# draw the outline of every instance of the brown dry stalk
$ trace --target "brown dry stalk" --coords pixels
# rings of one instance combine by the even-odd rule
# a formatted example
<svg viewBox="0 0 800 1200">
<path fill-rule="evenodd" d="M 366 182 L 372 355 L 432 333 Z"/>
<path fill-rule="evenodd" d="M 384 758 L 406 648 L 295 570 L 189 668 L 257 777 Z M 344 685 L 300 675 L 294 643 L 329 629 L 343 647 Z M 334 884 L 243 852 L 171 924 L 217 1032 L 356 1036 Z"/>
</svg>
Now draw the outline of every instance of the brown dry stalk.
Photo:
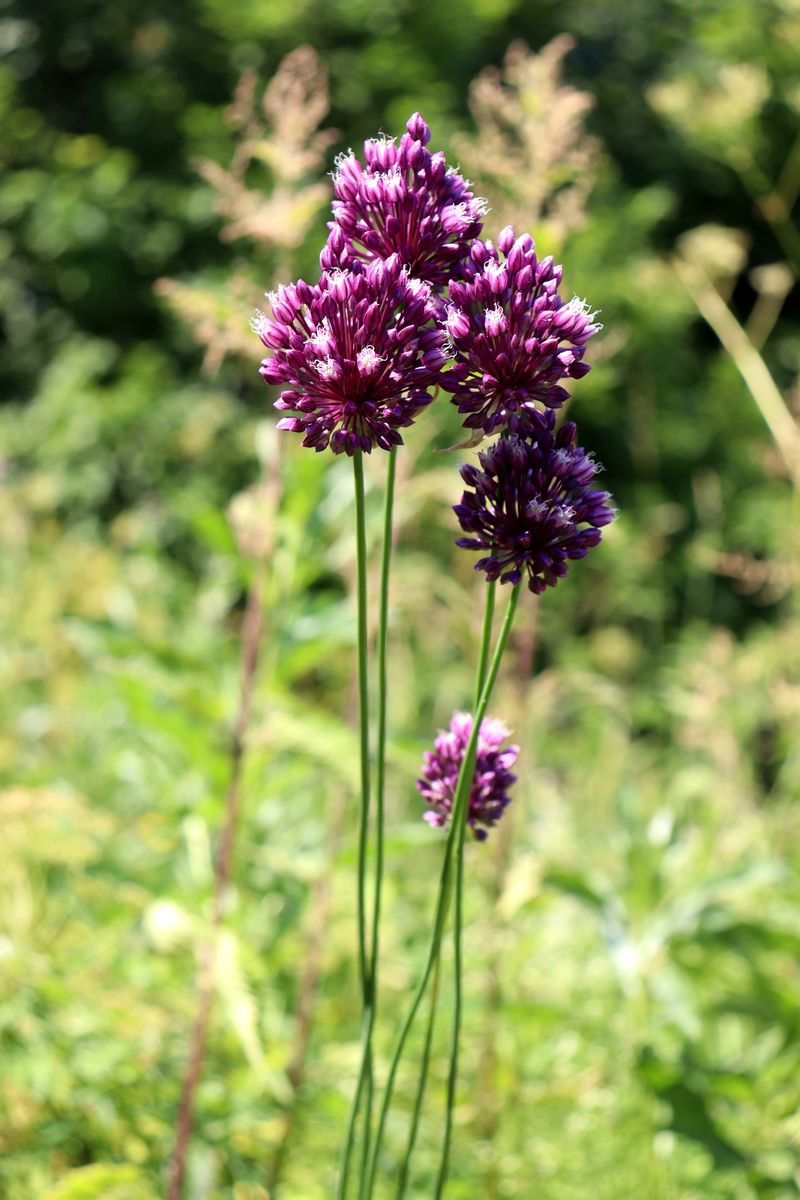
<svg viewBox="0 0 800 1200">
<path fill-rule="evenodd" d="M 787 471 L 795 487 L 800 489 L 800 431 L 760 353 L 703 270 L 677 255 L 673 261 L 676 272 L 700 313 L 715 333 L 741 375 L 774 439 Z"/>
<path fill-rule="evenodd" d="M 180 1200 L 185 1176 L 187 1154 L 193 1126 L 195 1094 L 201 1075 L 214 986 L 217 935 L 222 921 L 240 809 L 242 775 L 246 752 L 246 737 L 251 715 L 263 621 L 262 599 L 264 563 L 262 558 L 255 565 L 243 622 L 239 700 L 230 749 L 230 776 L 225 802 L 224 822 L 216 858 L 210 935 L 202 946 L 197 981 L 197 1008 L 191 1035 L 189 1056 L 183 1079 L 174 1147 L 168 1170 L 167 1200 Z"/>
</svg>

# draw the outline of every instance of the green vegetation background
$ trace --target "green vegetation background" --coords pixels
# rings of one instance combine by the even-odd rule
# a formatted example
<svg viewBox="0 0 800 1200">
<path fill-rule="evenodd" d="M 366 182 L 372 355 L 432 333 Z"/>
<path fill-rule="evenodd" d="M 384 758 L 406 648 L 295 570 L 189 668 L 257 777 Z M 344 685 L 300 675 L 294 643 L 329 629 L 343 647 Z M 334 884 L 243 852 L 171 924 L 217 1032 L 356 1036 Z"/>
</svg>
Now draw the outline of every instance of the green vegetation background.
<svg viewBox="0 0 800 1200">
<path fill-rule="evenodd" d="M 800 892 L 797 881 L 800 774 L 800 634 L 793 600 L 798 518 L 789 453 L 774 440 L 740 371 L 756 355 L 792 412 L 800 352 L 791 213 L 800 91 L 800 10 L 795 0 L 458 0 L 117 0 L 0 5 L 1 106 L 0 581 L 0 1197 L 145 1200 L 162 1194 L 205 925 L 238 682 L 238 633 L 250 569 L 226 514 L 233 497 L 265 478 L 235 509 L 267 537 L 266 634 L 215 1008 L 190 1166 L 191 1200 L 329 1197 L 358 1053 L 354 920 L 353 558 L 349 464 L 301 451 L 290 436 L 278 441 L 245 326 L 262 290 L 284 272 L 312 271 L 325 224 L 315 185 L 337 151 L 422 110 L 446 149 L 472 130 L 468 84 L 520 37 L 536 51 L 561 31 L 574 36 L 565 79 L 596 98 L 585 123 L 599 142 L 585 221 L 563 232 L 543 219 L 532 231 L 567 262 L 567 285 L 601 310 L 606 332 L 571 410 L 602 463 L 621 516 L 601 548 L 537 608 L 527 601 L 495 707 L 522 746 L 514 809 L 485 847 L 469 847 L 467 1006 L 451 1197 L 788 1200 L 800 1194 Z M 390 834 L 379 1061 L 383 1061 L 422 954 L 442 844 L 421 821 L 413 782 L 423 748 L 468 696 L 482 592 L 466 555 L 453 551 L 457 455 L 436 452 L 458 439 L 456 414 L 441 400 L 411 434 L 401 473 L 392 652 Z M 329 78 L 332 140 L 294 186 L 311 187 L 297 237 L 227 236 L 205 161 L 228 166 L 237 135 L 224 116 L 242 71 L 256 70 L 261 87 L 297 45 L 313 45 Z M 429 1197 L 439 1138 L 443 1079 L 435 1071 L 411 1193 Z M 725 354 L 697 308 L 710 293 L 747 332 L 744 358 Z M 388 1139 L 384 1193 L 389 1196 L 414 1079 L 405 1073 Z M 247 182 L 269 196 L 282 167 L 265 152 Z M 382 462 L 370 462 L 371 535 L 377 540 Z M 221 298 L 231 278 L 243 279 L 240 308 Z"/>
</svg>

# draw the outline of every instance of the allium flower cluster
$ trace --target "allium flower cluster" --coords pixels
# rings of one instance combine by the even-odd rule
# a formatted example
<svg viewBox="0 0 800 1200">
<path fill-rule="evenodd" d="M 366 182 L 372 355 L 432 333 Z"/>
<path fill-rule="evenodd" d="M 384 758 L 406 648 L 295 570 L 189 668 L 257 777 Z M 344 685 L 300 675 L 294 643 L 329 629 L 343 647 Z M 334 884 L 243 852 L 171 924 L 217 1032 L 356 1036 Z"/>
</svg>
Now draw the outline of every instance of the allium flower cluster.
<svg viewBox="0 0 800 1200">
<path fill-rule="evenodd" d="M 532 238 L 526 234 L 516 237 L 510 226 L 500 233 L 497 246 L 477 239 L 472 246 L 467 280 L 450 282 L 450 302 L 443 319 L 455 362 L 440 380 L 461 412 L 467 414 L 464 425 L 488 433 L 507 426 L 512 432 L 522 432 L 536 404 L 557 409 L 568 395 L 560 380 L 581 378 L 590 368 L 583 360 L 587 341 L 600 328 L 584 302 L 576 299 L 565 302 L 558 293 L 563 271 L 549 256 L 539 261 Z"/>
<path fill-rule="evenodd" d="M 480 467 L 467 463 L 460 472 L 469 489 L 454 508 L 463 531 L 471 536 L 459 539 L 457 545 L 486 552 L 474 566 L 486 573 L 487 579 L 516 584 L 527 574 L 529 589 L 538 595 L 568 573 L 568 560 L 580 559 L 602 539 L 600 530 L 614 519 L 609 492 L 593 490 L 590 485 L 599 468 L 583 448 L 575 445 L 576 426 L 568 421 L 555 431 L 555 413 L 532 413 L 529 434 L 504 436 L 479 455 Z"/>
<path fill-rule="evenodd" d="M 396 253 L 413 276 L 429 282 L 435 291 L 443 291 L 449 280 L 460 276 L 468 258 L 472 240 L 480 233 L 486 208 L 484 200 L 474 197 L 467 183 L 457 171 L 447 167 L 444 152 L 431 153 L 427 148 L 431 131 L 418 112 L 407 122 L 407 131 L 398 141 L 384 137 L 364 142 L 364 164 L 351 152 L 338 158 L 333 179 L 335 196 L 330 237 L 321 258 L 322 267 L 347 266 L 354 260 L 386 259 Z"/>
<path fill-rule="evenodd" d="M 500 749 L 510 732 L 499 720 L 484 718 L 478 737 L 476 763 L 469 803 L 467 821 L 478 841 L 487 839 L 489 829 L 497 823 L 510 800 L 508 790 L 517 778 L 511 771 L 519 752 L 517 744 Z M 424 753 L 423 773 L 416 785 L 429 806 L 423 817 L 432 827 L 445 827 L 450 821 L 459 773 L 473 727 L 473 718 L 469 713 L 459 712 L 452 717 L 449 730 L 440 732 L 435 741 L 433 751 Z"/>
<path fill-rule="evenodd" d="M 297 414 L 280 419 L 277 428 L 303 433 L 303 445 L 352 456 L 358 450 L 370 452 L 374 445 L 386 450 L 403 442 L 398 430 L 411 424 L 416 413 L 431 401 L 428 392 L 443 365 L 443 333 L 432 323 L 437 308 L 429 286 L 404 272 L 397 254 L 385 260 L 324 272 L 315 286 L 299 281 L 270 294 L 272 317 L 257 314 L 253 327 L 273 355 L 263 360 L 259 371 L 268 384 L 286 385 L 275 408 Z"/>
</svg>

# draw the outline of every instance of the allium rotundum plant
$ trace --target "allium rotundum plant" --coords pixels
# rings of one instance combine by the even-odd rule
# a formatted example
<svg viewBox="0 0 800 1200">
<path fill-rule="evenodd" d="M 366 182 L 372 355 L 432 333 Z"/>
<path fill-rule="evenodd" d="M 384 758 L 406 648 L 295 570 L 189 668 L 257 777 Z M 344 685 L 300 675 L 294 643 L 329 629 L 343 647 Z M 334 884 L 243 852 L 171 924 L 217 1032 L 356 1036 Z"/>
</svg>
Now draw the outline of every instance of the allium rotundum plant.
<svg viewBox="0 0 800 1200">
<path fill-rule="evenodd" d="M 404 1196 L 425 1094 L 444 939 L 452 911 L 454 996 L 445 1118 L 435 1196 L 441 1198 L 447 1184 L 458 1069 L 462 998 L 461 953 L 466 829 L 483 842 L 508 807 L 519 749 L 501 721 L 486 715 L 524 583 L 536 594 L 557 583 L 598 541 L 614 514 L 608 493 L 592 486 L 598 467 L 577 443 L 574 423 L 557 423 L 566 388 L 587 373 L 586 346 L 599 327 L 585 302 L 561 296 L 562 269 L 549 257 L 539 258 L 531 236 L 505 228 L 494 243 L 479 239 L 485 207 L 440 152 L 429 152 L 430 129 L 417 112 L 399 141 L 382 136 L 365 142 L 363 163 L 351 153 L 337 160 L 331 221 L 318 281 L 288 284 L 270 295 L 270 314 L 258 314 L 253 325 L 268 353 L 260 367 L 264 381 L 279 388 L 280 429 L 300 434 L 304 446 L 351 457 L 354 471 L 361 798 L 358 832 L 358 957 L 362 1002 L 362 1056 L 344 1142 L 337 1198 L 346 1199 L 356 1145 L 360 1138 L 358 1200 L 370 1200 L 383 1162 L 383 1136 L 400 1063 L 422 1000 L 430 990 L 430 1012 L 407 1148 L 397 1176 L 397 1197 Z M 457 544 L 480 553 L 476 566 L 483 575 L 484 616 L 470 713 L 459 711 L 424 756 L 418 788 L 426 803 L 425 820 L 445 841 L 426 962 L 394 1050 L 376 1117 L 372 1046 L 377 1010 L 384 838 L 388 683 L 387 640 L 395 465 L 403 430 L 423 414 L 440 387 L 448 392 L 477 437 L 497 436 L 461 473 L 467 489 L 454 509 L 464 535 Z M 363 457 L 375 448 L 385 451 L 387 465 L 375 659 L 377 708 L 374 757 L 371 743 L 366 530 Z M 494 605 L 497 582 L 510 585 L 507 610 L 495 638 Z M 369 863 L 374 867 L 371 912 L 368 931 L 367 880 Z"/>
<path fill-rule="evenodd" d="M 525 577 L 530 590 L 538 594 L 567 574 L 569 561 L 583 558 L 601 539 L 601 529 L 614 519 L 609 493 L 590 486 L 599 467 L 583 448 L 575 445 L 576 425 L 567 421 L 556 431 L 554 412 L 530 414 L 528 433 L 504 436 L 479 455 L 480 467 L 469 463 L 460 470 L 468 489 L 454 509 L 463 530 L 471 536 L 458 539 L 458 546 L 484 552 L 474 567 L 484 572 L 488 580 L 517 584 Z"/>
<path fill-rule="evenodd" d="M 270 295 L 271 318 L 258 313 L 253 325 L 264 345 L 274 353 L 262 361 L 261 374 L 267 383 L 284 386 L 275 408 L 297 414 L 280 419 L 278 428 L 303 434 L 303 445 L 353 456 L 359 450 L 369 453 L 375 446 L 387 451 L 403 443 L 399 430 L 412 424 L 417 413 L 431 401 L 430 391 L 444 362 L 443 333 L 432 324 L 437 311 L 428 285 L 405 272 L 396 253 L 385 260 L 325 271 L 314 286 L 301 281 L 280 288 Z"/>
<path fill-rule="evenodd" d="M 364 142 L 364 163 L 351 152 L 337 158 L 333 181 L 335 196 L 330 236 L 322 257 L 323 266 L 345 266 L 355 261 L 386 260 L 396 253 L 414 277 L 426 281 L 439 292 L 453 279 L 459 278 L 466 265 L 473 239 L 480 233 L 487 204 L 472 194 L 468 182 L 447 163 L 443 151 L 431 153 L 427 147 L 432 132 L 419 113 L 413 114 L 400 141 L 384 136 Z"/>
<path fill-rule="evenodd" d="M 442 376 L 442 384 L 465 417 L 464 425 L 488 435 L 502 427 L 521 432 L 539 407 L 559 408 L 569 395 L 562 381 L 581 379 L 590 369 L 584 358 L 587 342 L 600 329 L 586 303 L 578 299 L 564 300 L 559 293 L 563 270 L 550 256 L 538 259 L 533 239 L 526 233 L 517 237 L 510 226 L 501 231 L 496 247 L 489 241 L 476 240 L 472 246 L 466 280 L 451 280 L 444 324 L 452 349 L 452 367 Z"/>
<path fill-rule="evenodd" d="M 467 821 L 477 840 L 483 841 L 502 815 L 510 800 L 509 789 L 518 778 L 511 771 L 519 752 L 517 744 L 500 749 L 511 733 L 499 720 L 484 718 L 478 737 L 475 767 L 469 797 Z M 417 788 L 429 807 L 423 817 L 432 827 L 441 828 L 449 825 L 459 776 L 472 730 L 473 722 L 470 713 L 458 712 L 453 717 L 448 730 L 440 732 L 435 741 L 433 751 L 424 753 L 422 776 L 417 782 Z"/>
</svg>

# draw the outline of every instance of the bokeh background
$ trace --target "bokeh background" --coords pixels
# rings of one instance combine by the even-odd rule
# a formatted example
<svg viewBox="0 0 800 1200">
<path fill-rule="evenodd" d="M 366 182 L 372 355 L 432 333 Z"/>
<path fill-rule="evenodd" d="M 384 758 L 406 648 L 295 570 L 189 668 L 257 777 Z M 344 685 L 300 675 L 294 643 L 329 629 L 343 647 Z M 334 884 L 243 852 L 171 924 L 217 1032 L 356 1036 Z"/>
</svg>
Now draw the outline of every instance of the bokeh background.
<svg viewBox="0 0 800 1200">
<path fill-rule="evenodd" d="M 248 319 L 268 286 L 316 268 L 335 153 L 422 110 L 434 138 L 490 198 L 489 235 L 510 218 L 566 263 L 565 286 L 601 310 L 605 327 L 570 408 L 621 509 L 602 547 L 538 604 L 526 599 L 494 706 L 522 746 L 515 804 L 485 846 L 470 845 L 464 1049 L 451 1197 L 784 1200 L 800 1195 L 800 891 L 797 880 L 800 779 L 800 629 L 796 607 L 800 470 L 798 412 L 800 235 L 792 213 L 800 185 L 800 7 L 796 0 L 323 0 L 30 0 L 0 6 L 0 258 L 0 472 L 0 821 L 0 1195 L 9 1200 L 150 1200 L 161 1195 L 194 1005 L 195 960 L 208 931 L 212 877 L 238 692 L 240 626 L 251 575 L 263 563 L 265 629 L 215 1003 L 186 1194 L 193 1200 L 318 1200 L 331 1190 L 359 1050 L 354 944 L 355 787 L 353 554 L 350 465 L 278 438 Z M 423 747 L 469 696 L 483 591 L 469 555 L 453 548 L 459 433 L 457 413 L 441 399 L 411 433 L 401 460 L 391 657 L 391 778 L 380 1069 L 423 955 L 442 843 L 423 823 L 413 783 Z M 441 1129 L 443 1077 L 436 1067 L 410 1194 L 429 1198 Z M 388 1132 L 385 1195 L 403 1144 L 414 1073 L 405 1072 Z M 377 545 L 384 461 L 369 462 L 370 537 Z"/>
</svg>

